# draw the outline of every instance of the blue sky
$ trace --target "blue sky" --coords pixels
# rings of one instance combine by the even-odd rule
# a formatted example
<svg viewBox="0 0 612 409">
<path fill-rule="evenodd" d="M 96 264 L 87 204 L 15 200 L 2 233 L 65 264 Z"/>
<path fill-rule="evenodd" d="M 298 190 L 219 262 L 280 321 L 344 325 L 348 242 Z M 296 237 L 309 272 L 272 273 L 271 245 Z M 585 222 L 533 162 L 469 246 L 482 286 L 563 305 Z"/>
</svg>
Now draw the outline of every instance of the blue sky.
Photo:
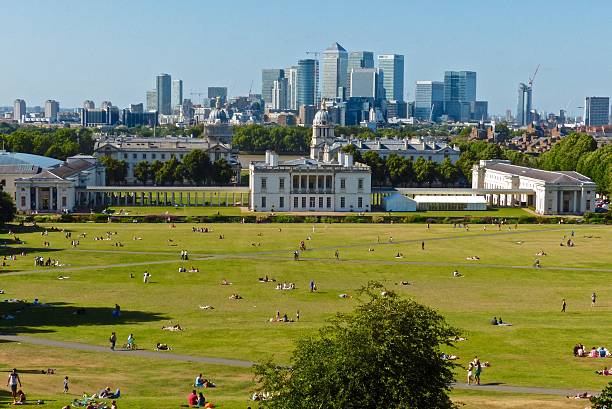
<svg viewBox="0 0 612 409">
<path fill-rule="evenodd" d="M 478 98 L 488 100 L 491 113 L 503 113 L 508 108 L 515 112 L 518 81 L 526 81 L 539 63 L 541 67 L 535 82 L 534 104 L 541 112 L 567 108 L 574 114 L 586 95 L 612 95 L 612 25 L 610 21 L 612 2 L 603 0 L 575 1 L 558 0 L 504 1 L 403 0 L 391 1 L 370 0 L 250 1 L 156 1 L 152 0 L 58 1 L 4 1 L 0 10 L 0 31 L 3 40 L 0 63 L 0 105 L 11 104 L 15 98 L 25 98 L 29 105 L 41 105 L 48 98 L 58 99 L 63 107 L 77 107 L 84 99 L 109 100 L 121 107 L 144 100 L 146 90 L 154 87 L 156 73 L 166 72 L 184 80 L 185 98 L 193 91 L 205 91 L 207 86 L 228 86 L 230 95 L 246 94 L 252 81 L 254 91 L 260 92 L 261 68 L 286 67 L 307 56 L 306 51 L 323 49 L 336 40 L 348 50 L 369 50 L 378 53 L 393 52 L 405 55 L 408 99 L 414 98 L 414 81 L 419 80 L 441 80 L 446 69 L 473 70 L 478 72 Z"/>
</svg>

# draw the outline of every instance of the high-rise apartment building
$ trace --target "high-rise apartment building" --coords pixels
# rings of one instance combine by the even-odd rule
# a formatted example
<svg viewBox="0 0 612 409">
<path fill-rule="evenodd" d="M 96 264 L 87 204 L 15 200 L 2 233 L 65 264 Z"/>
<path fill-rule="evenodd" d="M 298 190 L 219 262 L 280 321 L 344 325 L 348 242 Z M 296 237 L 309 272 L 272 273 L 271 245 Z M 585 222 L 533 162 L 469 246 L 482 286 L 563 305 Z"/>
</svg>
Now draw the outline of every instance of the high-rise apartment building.
<svg viewBox="0 0 612 409">
<path fill-rule="evenodd" d="M 13 114 L 13 120 L 20 122 L 18 123 L 23 123 L 23 119 L 26 115 L 26 104 L 25 100 L 21 99 L 17 99 L 14 101 Z"/>
<path fill-rule="evenodd" d="M 227 98 L 228 92 L 227 87 L 208 87 L 207 92 L 207 96 L 209 100 L 216 100 L 216 98 L 220 98 L 221 103 L 224 104 L 227 102 Z"/>
<path fill-rule="evenodd" d="M 586 126 L 601 126 L 609 124 L 610 102 L 610 97 L 585 97 L 584 114 L 584 121 Z"/>
<path fill-rule="evenodd" d="M 284 78 L 284 69 L 262 69 L 262 98 L 267 106 L 272 104 L 272 89 L 275 81 L 279 80 Z"/>
<path fill-rule="evenodd" d="M 420 120 L 431 121 L 435 121 L 444 113 L 444 83 L 439 81 L 416 81 L 415 94 L 414 117 Z"/>
<path fill-rule="evenodd" d="M 146 93 L 146 110 L 149 112 L 154 111 L 158 111 L 157 106 L 157 91 L 155 90 L 148 90 Z"/>
<path fill-rule="evenodd" d="M 59 110 L 59 102 L 54 100 L 48 100 L 46 101 L 45 102 L 45 118 L 48 118 L 50 122 L 57 122 Z"/>
<path fill-rule="evenodd" d="M 281 78 L 273 82 L 272 95 L 272 99 L 271 108 L 277 110 L 282 110 L 287 109 L 287 98 L 288 78 Z"/>
<path fill-rule="evenodd" d="M 348 83 L 348 77 L 347 73 L 348 63 L 348 52 L 336 42 L 323 52 L 322 94 L 322 98 L 329 99 L 333 99 L 337 98 L 344 99 L 347 93 Z"/>
<path fill-rule="evenodd" d="M 157 82 L 156 86 L 157 96 L 157 109 L 160 114 L 167 115 L 172 115 L 172 103 L 171 98 L 172 86 L 171 75 L 163 73 L 157 76 Z"/>
<path fill-rule="evenodd" d="M 532 87 L 520 82 L 518 89 L 517 111 L 516 116 L 516 121 L 519 126 L 525 126 L 531 122 L 532 98 Z"/>
<path fill-rule="evenodd" d="M 284 70 L 285 76 L 286 81 L 287 79 L 286 104 L 286 109 L 294 110 L 298 110 L 297 99 L 298 93 L 297 88 L 298 66 L 292 66 Z"/>
<path fill-rule="evenodd" d="M 179 79 L 172 81 L 172 97 L 171 108 L 173 112 L 178 111 L 178 107 L 182 104 L 183 98 L 183 81 Z"/>
<path fill-rule="evenodd" d="M 297 70 L 297 106 L 299 110 L 302 105 L 318 105 L 318 78 L 319 76 L 318 61 L 314 59 L 304 59 L 298 61 Z"/>
<path fill-rule="evenodd" d="M 85 109 L 95 109 L 95 105 L 94 101 L 90 100 L 87 100 L 83 101 L 82 107 Z"/>
<path fill-rule="evenodd" d="M 452 101 L 471 102 L 476 101 L 476 72 L 468 71 L 446 71 L 444 78 L 444 101 Z"/>
<path fill-rule="evenodd" d="M 383 79 L 384 99 L 389 100 L 404 101 L 404 56 L 395 54 L 383 54 L 378 56 L 378 67 L 382 73 Z"/>
<path fill-rule="evenodd" d="M 350 97 L 379 99 L 382 95 L 382 87 L 379 78 L 379 70 L 375 68 L 352 68 L 350 75 Z"/>
</svg>

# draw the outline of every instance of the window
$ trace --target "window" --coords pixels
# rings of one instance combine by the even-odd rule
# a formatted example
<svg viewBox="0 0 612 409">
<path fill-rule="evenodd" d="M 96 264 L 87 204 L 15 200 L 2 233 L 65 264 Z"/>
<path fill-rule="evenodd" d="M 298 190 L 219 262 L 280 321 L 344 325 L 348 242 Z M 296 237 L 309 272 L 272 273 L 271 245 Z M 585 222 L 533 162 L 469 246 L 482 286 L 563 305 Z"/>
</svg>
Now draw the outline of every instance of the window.
<svg viewBox="0 0 612 409">
<path fill-rule="evenodd" d="M 299 177 L 298 175 L 294 175 L 293 178 L 293 189 L 299 189 Z"/>
<path fill-rule="evenodd" d="M 21 206 L 22 208 L 26 206 L 26 198 L 25 196 L 21 196 Z"/>
<path fill-rule="evenodd" d="M 261 198 L 261 206 L 262 208 L 266 208 L 266 198 L 267 197 L 263 196 Z"/>
<path fill-rule="evenodd" d="M 128 159 L 128 155 L 126 152 L 124 155 L 124 159 Z"/>
<path fill-rule="evenodd" d="M 156 153 L 152 154 L 152 159 L 156 159 L 156 154 L 154 154 Z"/>
<path fill-rule="evenodd" d="M 180 159 L 183 159 L 184 158 L 184 154 L 180 154 Z"/>
<path fill-rule="evenodd" d="M 67 205 L 67 200 L 66 196 L 62 196 L 61 205 L 62 207 L 66 207 Z"/>
<path fill-rule="evenodd" d="M 358 189 L 363 189 L 364 181 L 364 180 L 365 179 L 361 178 L 359 179 L 358 180 Z"/>
<path fill-rule="evenodd" d="M 161 159 L 165 159 L 165 154 L 162 153 L 161 155 Z"/>
<path fill-rule="evenodd" d="M 310 206 L 308 207 L 313 208 L 316 206 L 316 198 L 314 197 L 310 197 L 309 200 L 309 204 Z"/>
<path fill-rule="evenodd" d="M 327 208 L 331 208 L 331 197 L 327 197 L 326 200 L 326 206 Z"/>
<path fill-rule="evenodd" d="M 323 197 L 319 197 L 318 202 L 318 206 L 319 208 L 323 208 Z"/>
<path fill-rule="evenodd" d="M 285 204 L 284 203 L 284 197 L 280 197 L 279 200 L 279 206 L 280 208 L 284 208 Z"/>
<path fill-rule="evenodd" d="M 590 195 L 590 191 L 586 191 L 587 196 L 589 193 Z"/>
<path fill-rule="evenodd" d="M 358 208 L 364 207 L 363 206 L 363 199 L 362 197 L 358 197 Z"/>
<path fill-rule="evenodd" d="M 267 178 L 261 178 L 261 188 L 262 190 L 266 190 L 267 186 Z"/>
<path fill-rule="evenodd" d="M 281 178 L 283 177 L 279 178 L 279 190 L 284 190 L 285 186 L 285 178 Z"/>
<path fill-rule="evenodd" d="M 294 208 L 298 208 L 299 202 L 299 198 L 297 197 L 292 198 L 294 199 L 293 202 L 293 206 Z"/>
<path fill-rule="evenodd" d="M 591 200 L 587 200 L 586 203 L 586 210 L 590 210 L 591 206 Z"/>
<path fill-rule="evenodd" d="M 137 159 L 137 155 L 135 152 L 132 156 L 133 159 Z"/>
<path fill-rule="evenodd" d="M 306 208 L 306 197 L 302 197 L 301 200 L 302 198 L 301 202 L 301 206 L 302 208 Z"/>
<path fill-rule="evenodd" d="M 142 155 L 142 159 L 146 159 L 147 157 L 146 153 L 143 153 Z"/>
<path fill-rule="evenodd" d="M 345 178 L 341 178 L 340 181 L 340 189 L 345 189 L 346 187 L 346 180 Z"/>
<path fill-rule="evenodd" d="M 341 208 L 345 208 L 345 197 L 341 197 L 340 200 L 340 206 Z"/>
</svg>

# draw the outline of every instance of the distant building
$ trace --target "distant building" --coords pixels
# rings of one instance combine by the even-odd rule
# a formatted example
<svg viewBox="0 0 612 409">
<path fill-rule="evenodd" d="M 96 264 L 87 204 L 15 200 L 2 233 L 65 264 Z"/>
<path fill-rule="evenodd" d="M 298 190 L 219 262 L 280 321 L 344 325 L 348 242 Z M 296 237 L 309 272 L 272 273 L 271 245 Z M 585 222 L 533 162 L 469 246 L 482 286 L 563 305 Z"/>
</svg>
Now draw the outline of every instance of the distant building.
<svg viewBox="0 0 612 409">
<path fill-rule="evenodd" d="M 220 98 L 222 104 L 225 104 L 227 102 L 228 92 L 227 87 L 208 87 L 207 91 L 207 95 L 210 100 L 216 100 L 216 98 Z"/>
<path fill-rule="evenodd" d="M 415 100 L 414 117 L 420 120 L 427 121 L 431 121 L 435 122 L 444 112 L 444 83 L 437 81 L 417 81 L 415 91 Z"/>
<path fill-rule="evenodd" d="M 172 115 L 172 108 L 171 93 L 172 95 L 171 76 L 168 74 L 163 73 L 157 76 L 156 92 L 157 100 L 157 109 L 161 115 Z"/>
<path fill-rule="evenodd" d="M 482 160 L 478 165 L 474 165 L 472 173 L 472 189 L 527 189 L 533 191 L 533 194 L 503 193 L 486 196 L 489 201 L 495 204 L 508 206 L 513 205 L 534 206 L 537 214 L 581 214 L 587 211 L 593 211 L 595 207 L 596 184 L 589 178 L 579 173 L 572 171 L 548 171 L 513 165 L 507 160 Z"/>
<path fill-rule="evenodd" d="M 300 123 L 304 125 L 312 125 L 317 109 L 316 105 L 300 105 L 299 112 Z"/>
<path fill-rule="evenodd" d="M 25 100 L 21 99 L 17 99 L 14 101 L 13 112 L 13 120 L 18 121 L 16 122 L 22 123 L 24 118 L 27 114 L 26 113 L 26 104 Z"/>
<path fill-rule="evenodd" d="M 85 109 L 94 109 L 95 107 L 95 102 L 91 100 L 85 100 L 84 102 L 83 100 L 82 108 Z"/>
<path fill-rule="evenodd" d="M 157 105 L 157 91 L 155 90 L 150 90 L 146 92 L 146 107 L 147 111 L 156 111 L 158 110 Z"/>
<path fill-rule="evenodd" d="M 444 78 L 444 101 L 447 102 L 452 101 L 471 102 L 476 101 L 476 72 L 470 71 L 446 71 Z"/>
<path fill-rule="evenodd" d="M 318 78 L 319 74 L 318 61 L 313 59 L 304 59 L 298 61 L 297 72 L 297 109 L 301 109 L 301 106 L 306 105 L 318 105 Z"/>
<path fill-rule="evenodd" d="M 395 54 L 382 54 L 378 56 L 378 67 L 382 73 L 383 79 L 384 99 L 389 100 L 404 101 L 404 56 Z"/>
<path fill-rule="evenodd" d="M 178 107 L 182 104 L 183 100 L 183 81 L 179 79 L 172 81 L 172 95 L 171 108 L 173 112 L 177 112 L 179 108 Z"/>
<path fill-rule="evenodd" d="M 408 105 L 405 101 L 389 100 L 385 100 L 383 105 L 385 110 L 387 119 L 394 118 L 398 118 L 400 119 L 408 117 Z"/>
<path fill-rule="evenodd" d="M 0 185 L 5 192 L 9 194 L 12 198 L 16 200 L 15 191 L 15 180 L 19 178 L 28 177 L 56 167 L 61 165 L 62 161 L 53 158 L 36 155 L 0 150 Z"/>
<path fill-rule="evenodd" d="M 57 122 L 59 110 L 59 102 L 54 100 L 47 100 L 45 103 L 45 118 L 48 118 L 50 122 Z"/>
<path fill-rule="evenodd" d="M 392 154 L 408 159 L 414 162 L 420 158 L 438 163 L 442 162 L 448 157 L 453 164 L 459 159 L 461 153 L 459 148 L 455 145 L 451 146 L 443 142 L 419 140 L 420 139 L 404 139 L 384 138 L 371 140 L 344 138 L 336 138 L 329 148 L 332 155 L 336 153 L 346 146 L 353 144 L 362 155 L 368 152 L 376 152 L 381 158 L 386 159 Z"/>
<path fill-rule="evenodd" d="M 281 78 L 273 82 L 272 95 L 272 101 L 270 107 L 274 110 L 283 110 L 288 109 L 287 100 L 288 86 L 288 82 L 287 78 Z"/>
<path fill-rule="evenodd" d="M 474 101 L 470 103 L 470 114 L 471 120 L 476 121 L 483 121 L 487 120 L 488 116 L 488 101 Z"/>
<path fill-rule="evenodd" d="M 127 109 L 133 113 L 143 113 L 144 111 L 144 107 L 142 103 L 137 103 L 139 104 L 130 104 L 129 108 Z"/>
<path fill-rule="evenodd" d="M 347 93 L 348 81 L 347 69 L 348 65 L 348 55 L 346 50 L 339 44 L 335 42 L 323 52 L 322 83 L 322 98 L 328 99 L 345 98 Z"/>
<path fill-rule="evenodd" d="M 262 69 L 262 97 L 266 105 L 272 105 L 272 97 L 274 81 L 284 78 L 284 69 Z"/>
<path fill-rule="evenodd" d="M 374 68 L 355 68 L 351 70 L 350 77 L 350 97 L 356 97 L 371 98 L 375 100 L 381 99 L 383 91 L 378 69 Z"/>
<path fill-rule="evenodd" d="M 590 127 L 607 125 L 609 124 L 610 104 L 610 97 L 588 97 L 585 99 L 584 112 L 584 120 L 585 126 Z"/>
<path fill-rule="evenodd" d="M 215 107 L 210 112 L 207 119 L 204 123 L 202 137 L 209 139 L 213 143 L 218 143 L 230 145 L 233 137 L 233 129 L 229 122 L 229 117 L 227 111 L 222 108 L 220 98 L 218 97 L 215 102 Z"/>
<path fill-rule="evenodd" d="M 347 67 L 348 85 L 347 86 L 350 91 L 351 85 L 351 72 L 353 69 L 370 68 L 374 68 L 374 56 L 373 52 L 365 51 L 353 51 L 348 53 L 348 67 Z"/>
<path fill-rule="evenodd" d="M 142 126 L 153 127 L 159 124 L 158 111 L 144 112 L 140 109 L 136 108 L 135 110 L 131 109 L 123 109 L 121 113 L 121 123 L 129 128 Z"/>
<path fill-rule="evenodd" d="M 520 83 L 518 89 L 517 110 L 516 119 L 517 125 L 522 126 L 526 126 L 533 121 L 531 120 L 532 102 L 532 87 L 527 85 L 523 83 Z"/>
<path fill-rule="evenodd" d="M 298 110 L 298 66 L 294 66 L 285 69 L 286 90 L 286 108 L 292 110 Z"/>
<path fill-rule="evenodd" d="M 15 180 L 15 194 L 17 210 L 21 212 L 54 213 L 73 211 L 78 207 L 88 202 L 86 187 L 91 186 L 105 186 L 105 167 L 93 156 L 78 155 L 69 158 L 61 165 L 27 177 L 20 178 Z"/>
<path fill-rule="evenodd" d="M 79 109 L 79 112 L 81 120 L 81 126 L 86 127 L 91 127 L 114 126 L 118 124 L 120 120 L 120 113 L 117 107 L 110 106 L 106 106 L 96 109 Z"/>
</svg>

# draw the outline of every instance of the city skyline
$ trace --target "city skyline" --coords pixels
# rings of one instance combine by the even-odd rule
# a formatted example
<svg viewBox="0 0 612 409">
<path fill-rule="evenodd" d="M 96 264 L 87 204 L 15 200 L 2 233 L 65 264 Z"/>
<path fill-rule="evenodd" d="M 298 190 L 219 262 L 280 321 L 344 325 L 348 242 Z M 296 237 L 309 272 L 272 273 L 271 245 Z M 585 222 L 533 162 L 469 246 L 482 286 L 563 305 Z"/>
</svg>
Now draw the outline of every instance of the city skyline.
<svg viewBox="0 0 612 409">
<path fill-rule="evenodd" d="M 80 107 L 84 100 L 109 100 L 121 107 L 145 101 L 145 91 L 155 88 L 154 77 L 163 71 L 184 81 L 184 98 L 190 98 L 190 92 L 205 92 L 208 86 L 226 86 L 230 96 L 247 94 L 252 85 L 253 93 L 261 89 L 261 69 L 294 66 L 301 59 L 313 58 L 306 52 L 323 50 L 336 41 L 349 52 L 367 50 L 377 55 L 391 53 L 403 55 L 405 60 L 404 98 L 409 101 L 415 100 L 415 81 L 442 81 L 446 70 L 478 72 L 477 100 L 488 100 L 490 114 L 503 114 L 507 108 L 516 113 L 516 90 L 519 83 L 526 83 L 539 63 L 541 67 L 533 87 L 533 107 L 543 113 L 567 109 L 569 115 L 580 115 L 585 97 L 612 95 L 612 79 L 608 74 L 610 64 L 605 55 L 586 64 L 580 55 L 594 55 L 612 31 L 605 22 L 606 9 L 612 11 L 612 4 L 596 1 L 600 13 L 591 13 L 575 4 L 561 1 L 553 9 L 545 4 L 531 4 L 530 14 L 522 13 L 522 1 L 507 5 L 490 5 L 483 1 L 472 2 L 468 7 L 450 2 L 440 5 L 382 3 L 378 8 L 365 12 L 359 0 L 347 5 L 321 2 L 326 8 L 317 7 L 318 1 L 300 12 L 300 18 L 290 22 L 280 18 L 281 12 L 273 4 L 259 5 L 243 2 L 229 11 L 215 4 L 205 6 L 190 0 L 178 3 L 137 1 L 126 4 L 110 1 L 109 6 L 35 2 L 24 5 L 9 3 L 2 8 L 7 18 L 3 30 L 5 35 L 21 32 L 20 42 L 6 41 L 6 54 L 13 57 L 0 78 L 0 105 L 11 106 L 16 98 L 24 99 L 28 106 L 43 106 L 46 100 L 58 100 L 61 107 Z M 182 30 L 181 42 L 172 36 L 157 36 L 159 14 L 163 15 L 169 29 Z M 54 40 L 39 48 L 34 46 L 50 30 L 55 33 Z M 563 21 L 583 27 L 580 36 L 560 26 Z M 89 39 L 104 35 L 106 40 L 93 47 L 83 47 Z M 552 46 L 558 49 L 557 55 L 541 52 Z M 205 24 L 196 23 L 210 14 L 216 15 Z M 423 18 L 406 20 L 405 15 L 419 15 Z M 368 30 L 362 30 L 362 21 L 368 21 Z M 101 55 L 108 59 L 102 70 Z M 591 37 L 594 41 L 582 42 L 582 37 Z M 425 30 L 436 25 L 436 30 Z"/>
</svg>

